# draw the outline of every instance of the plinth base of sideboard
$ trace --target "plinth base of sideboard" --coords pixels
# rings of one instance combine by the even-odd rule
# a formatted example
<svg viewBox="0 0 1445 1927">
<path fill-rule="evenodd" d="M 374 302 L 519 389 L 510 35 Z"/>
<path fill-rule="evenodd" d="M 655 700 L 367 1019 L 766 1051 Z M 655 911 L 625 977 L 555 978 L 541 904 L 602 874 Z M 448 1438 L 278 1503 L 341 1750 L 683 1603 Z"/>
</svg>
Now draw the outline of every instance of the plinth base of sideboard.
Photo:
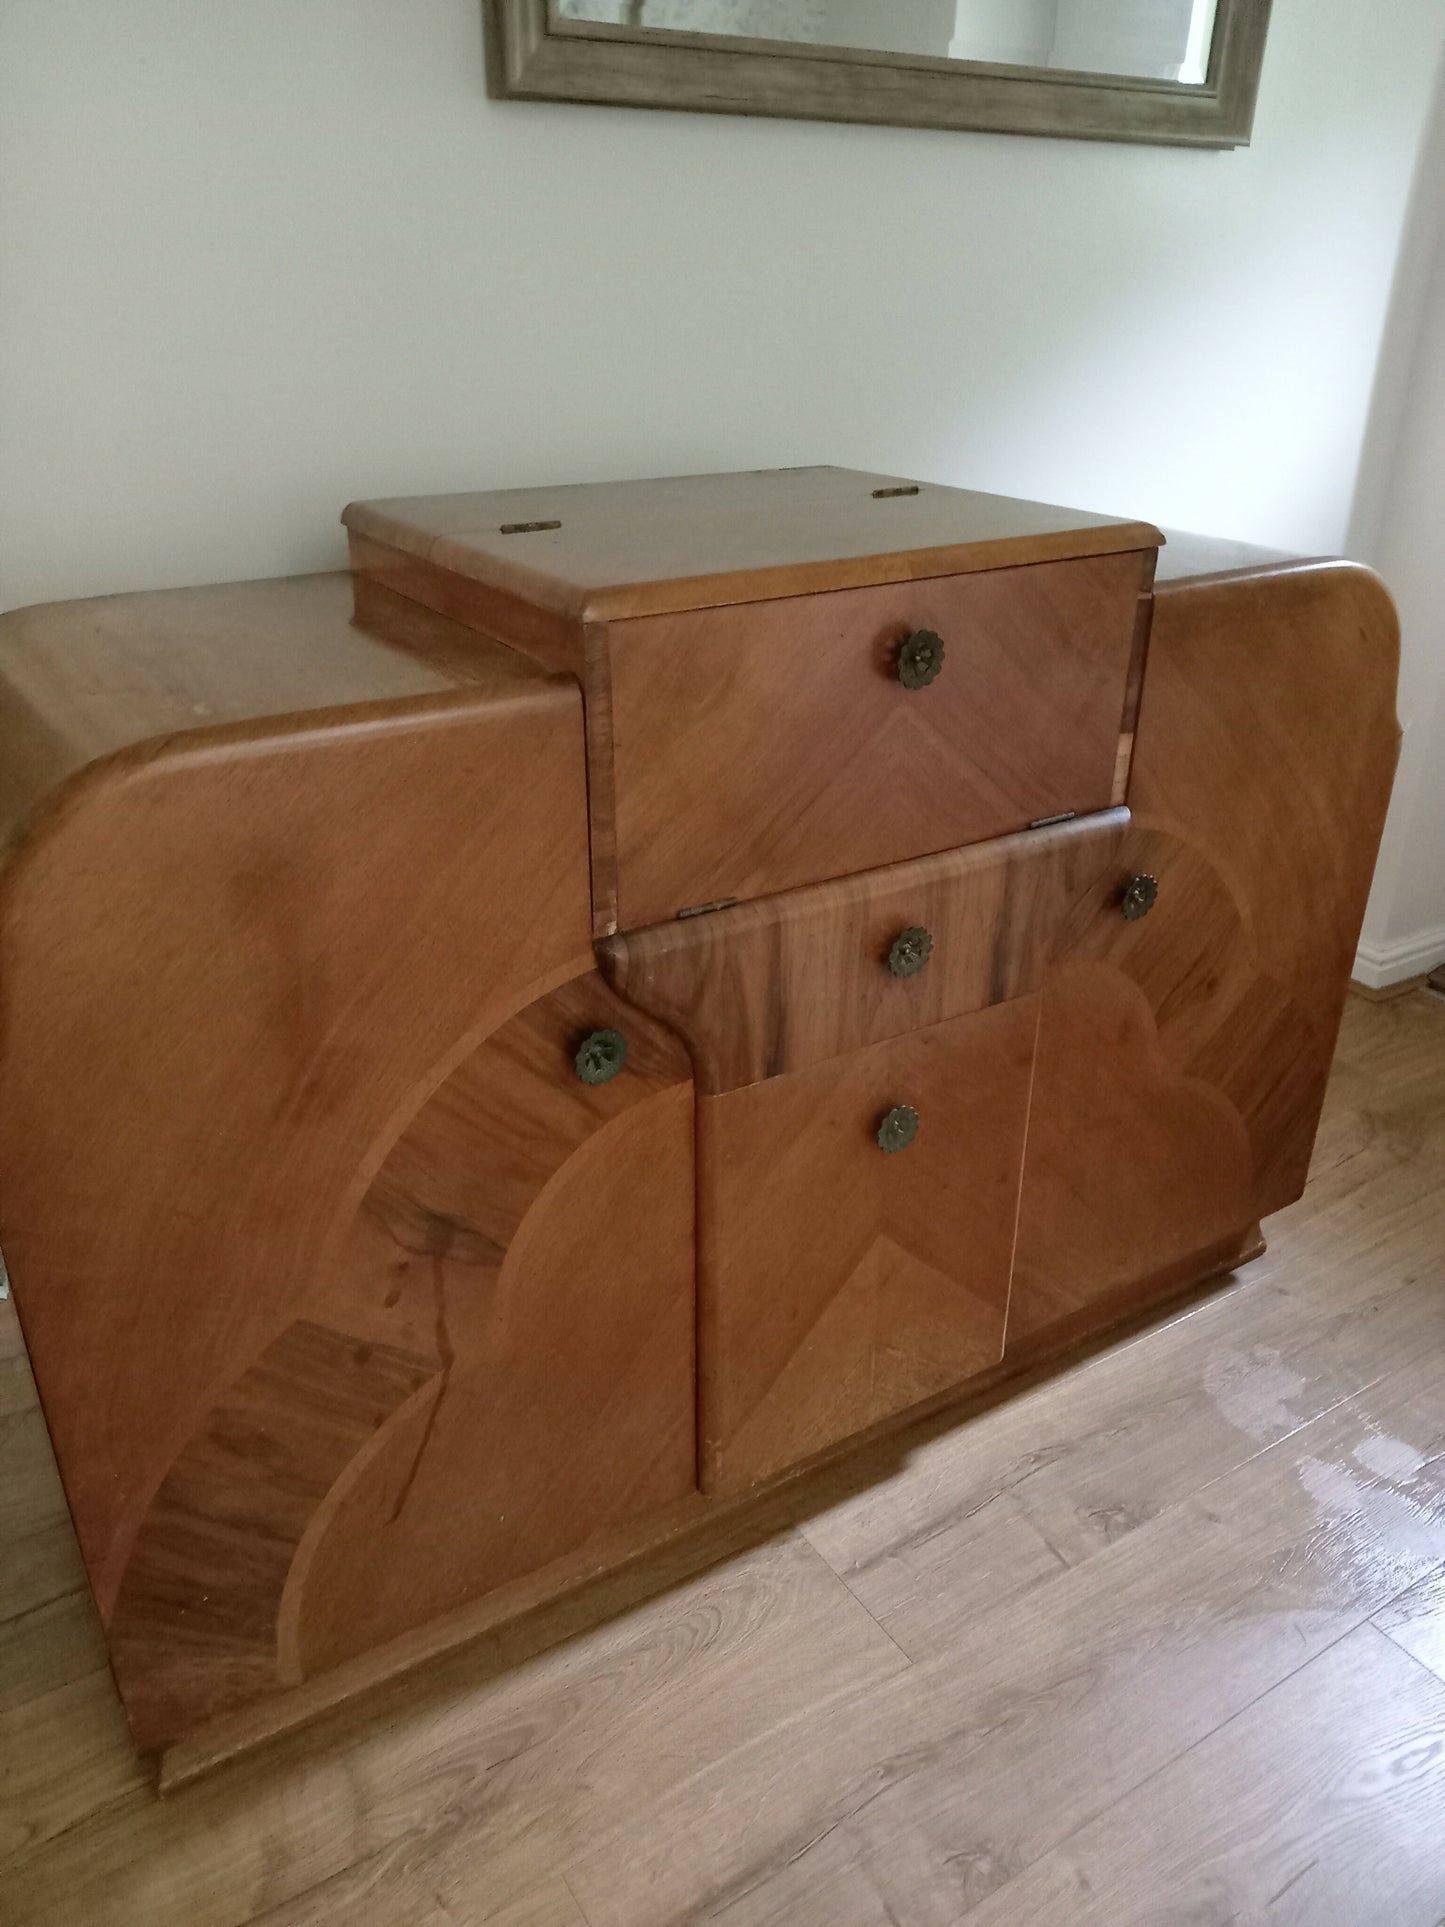
<svg viewBox="0 0 1445 1927">
<path fill-rule="evenodd" d="M 1085 1330 L 1077 1320 L 1048 1331 L 983 1375 L 885 1422 L 746 1493 L 716 1498 L 698 1492 L 577 1556 L 563 1559 L 314 1678 L 212 1722 L 158 1755 L 158 1789 L 165 1795 L 326 1715 L 340 1723 L 354 1705 L 360 1718 L 373 1720 L 387 1691 L 413 1703 L 426 1693 L 472 1687 L 595 1627 L 889 1477 L 926 1441 L 1037 1385 L 1041 1380 L 1178 1315 L 1265 1252 L 1266 1242 L 1258 1223 L 1232 1241 L 1152 1279 L 1137 1281 L 1094 1314 Z"/>
</svg>

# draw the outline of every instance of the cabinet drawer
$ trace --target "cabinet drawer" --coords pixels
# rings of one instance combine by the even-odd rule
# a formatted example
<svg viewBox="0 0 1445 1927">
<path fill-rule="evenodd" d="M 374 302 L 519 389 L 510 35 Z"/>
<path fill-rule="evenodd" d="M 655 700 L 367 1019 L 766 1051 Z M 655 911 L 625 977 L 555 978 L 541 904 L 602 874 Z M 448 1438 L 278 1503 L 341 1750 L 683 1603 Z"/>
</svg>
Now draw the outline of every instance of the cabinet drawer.
<svg viewBox="0 0 1445 1927">
<path fill-rule="evenodd" d="M 1007 1003 L 747 1088 L 699 1100 L 699 1370 L 702 1483 L 714 1492 L 740 1489 L 997 1364 L 1002 1350 L 1038 1004 L 1032 997 Z M 916 1135 L 902 1149 L 882 1149 L 879 1129 L 903 1106 L 917 1117 Z"/>
<path fill-rule="evenodd" d="M 1114 877 L 1130 814 L 1119 809 L 868 873 L 615 936 L 597 947 L 605 973 L 624 998 L 666 1022 L 690 1047 L 698 1090 L 717 1094 L 796 1071 L 858 1049 L 1028 994 L 1040 986 L 1052 952 L 1082 899 L 1090 903 Z"/>
<path fill-rule="evenodd" d="M 618 928 L 648 925 L 700 904 L 759 896 L 993 838 L 1062 812 L 1098 812 L 1114 801 L 1138 613 L 1153 552 L 1131 552 L 636 619 L 609 626 L 610 782 Z M 907 672 L 909 639 L 929 634 L 943 645 L 930 681 Z"/>
</svg>

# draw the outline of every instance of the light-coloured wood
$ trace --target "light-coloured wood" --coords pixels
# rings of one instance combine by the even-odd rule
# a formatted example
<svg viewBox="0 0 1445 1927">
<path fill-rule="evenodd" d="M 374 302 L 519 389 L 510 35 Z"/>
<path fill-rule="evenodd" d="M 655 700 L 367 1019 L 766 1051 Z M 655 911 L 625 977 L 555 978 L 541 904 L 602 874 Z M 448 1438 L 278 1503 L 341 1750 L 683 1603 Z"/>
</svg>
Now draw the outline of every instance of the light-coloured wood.
<svg viewBox="0 0 1445 1927">
<path fill-rule="evenodd" d="M 703 1916 L 734 1922 L 782 1918 L 808 1927 L 854 1916 L 866 1897 L 879 1918 L 961 1919 L 995 1895 L 1003 1919 L 1008 1882 L 1364 1622 L 1397 1588 L 1445 1559 L 1445 1487 L 1438 1461 L 1410 1491 L 1368 1473 L 1354 1455 L 1382 1430 L 1429 1457 L 1445 1438 L 1433 1357 L 1324 1418 L 1084 1562 L 960 1624 L 908 1675 L 819 1705 L 811 1721 L 772 1731 L 646 1806 L 646 1821 L 597 1826 L 586 1849 L 563 1864 L 584 1913 L 599 1927 Z M 504 1855 L 499 1828 L 482 1835 Z"/>
<path fill-rule="evenodd" d="M 360 608 L 382 586 L 579 677 L 586 691 L 595 933 L 602 937 L 724 899 L 756 896 L 998 836 L 1059 813 L 1103 809 L 1117 798 L 1127 767 L 1158 532 L 1151 526 L 850 470 L 818 468 L 353 503 L 346 511 Z M 943 635 L 949 658 L 936 685 L 909 693 L 895 679 L 893 658 L 904 635 L 928 627 Z"/>
<path fill-rule="evenodd" d="M 1206 1262 L 1245 1256 L 1256 1222 L 1298 1198 L 1305 1179 L 1399 745 L 1394 703 L 1399 627 L 1379 580 L 1347 563 L 1301 564 L 1158 586 L 1129 787 L 1130 827 L 1061 925 L 1046 983 L 1009 1327 L 1009 1347 L 1167 1288 Z M 1121 887 L 1138 873 L 1157 879 L 1158 903 L 1134 923 L 1119 914 Z"/>
<path fill-rule="evenodd" d="M 1430 1575 L 1413 1588 L 1394 1599 L 1373 1618 L 1375 1626 L 1415 1659 L 1445 1682 L 1445 1570 Z"/>
<path fill-rule="evenodd" d="M 1196 577 L 1215 577 L 1295 563 L 1300 559 L 1289 552 L 1276 550 L 1257 544 L 1166 528 L 1161 531 L 1166 541 L 1159 551 L 1155 578 L 1156 586 Z"/>
<path fill-rule="evenodd" d="M 1056 978 L 1044 992 L 1008 1323 L 1009 1348 L 1023 1348 L 1042 1331 L 1105 1319 L 1199 1271 L 1244 1260 L 1261 1248 L 1252 1210 L 1249 1145 L 1241 1120 L 1215 1089 L 1172 1075 L 1158 1057 L 1152 1014 L 1142 994 L 1118 973 L 1101 966 L 1080 966 Z"/>
<path fill-rule="evenodd" d="M 427 1920 L 441 1898 L 451 1919 L 506 1921 L 563 1881 L 588 1922 L 643 1927 L 716 1913 L 734 1920 L 954 1920 L 988 1900 L 1005 1920 L 1009 1890 L 1073 1831 L 1149 1801 L 1149 1782 L 1207 1742 L 1217 1769 L 1207 1792 L 1169 1801 L 1157 1850 L 1091 1831 L 1101 1883 L 1131 1871 L 1118 1918 L 1172 1887 L 1167 1853 L 1208 1846 L 1227 1804 L 1266 1757 L 1265 1810 L 1290 1795 L 1290 1833 L 1368 1864 L 1379 1841 L 1426 1869 L 1445 1822 L 1427 1741 L 1395 1772 L 1376 1738 L 1333 1758 L 1364 1773 L 1347 1812 L 1314 1777 L 1311 1746 L 1291 1747 L 1275 1689 L 1292 1679 L 1303 1719 L 1330 1643 L 1445 1568 L 1432 1466 L 1445 1338 L 1437 1278 L 1445 1215 L 1437 1171 L 1445 1146 L 1445 1012 L 1425 995 L 1385 1007 L 1351 1002 L 1314 1176 L 1266 1259 L 1195 1311 L 1000 1404 L 962 1430 L 934 1419 L 892 1444 L 893 1476 L 839 1488 L 837 1469 L 794 1491 L 795 1512 L 854 1590 L 940 1552 L 917 1591 L 940 1615 L 907 1664 L 818 1560 L 784 1536 L 680 1587 L 670 1553 L 656 1562 L 663 1595 L 548 1655 L 500 1671 L 485 1651 L 458 1655 L 363 1718 L 339 1718 L 161 1804 L 135 1781 L 65 1802 L 65 1831 L 44 1824 L 43 1756 L 130 1762 L 97 1634 L 76 1661 L 93 1681 L 25 1728 L 25 1788 L 0 1780 L 6 1927 L 238 1927 Z M 1062 1539 L 1067 1562 L 1048 1566 L 1018 1537 L 1018 1563 L 994 1564 L 990 1607 L 962 1527 L 1048 1486 L 1039 1526 Z M 1361 1696 L 1326 1673 L 1346 1725 L 1323 1746 L 1348 1746 Z M 1386 1879 L 1349 1927 L 1394 1927 Z M 1381 1438 L 1402 1441 L 1428 1462 L 1413 1476 L 1378 1455 Z M 1382 1709 L 1400 1704 L 1387 1655 L 1374 1696 Z M 4 1648 L 0 1679 L 43 1668 L 34 1645 L 21 1667 Z M 1230 1751 L 1249 1706 L 1248 1750 Z"/>
<path fill-rule="evenodd" d="M 1190 844 L 1217 869 L 1235 896 L 1260 969 L 1291 993 L 1330 1045 L 1337 1030 L 1398 755 L 1399 728 L 1395 713 L 1400 629 L 1388 592 L 1369 570 L 1338 561 L 1303 563 L 1220 579 L 1159 586 L 1128 801 L 1139 828 L 1164 830 Z"/>
<path fill-rule="evenodd" d="M 1290 1921 L 1309 1927 L 1337 1922 L 1354 1927 L 1437 1927 L 1445 1891 L 1439 1824 L 1445 1808 L 1445 1683 L 1433 1681 L 1365 1624 L 1288 1678 L 1005 1887 L 969 1917 L 979 1927 L 1155 1927 L 1164 1904 L 1174 1919 Z"/>
<path fill-rule="evenodd" d="M 622 997 L 661 1018 L 687 1042 L 702 1093 L 726 1092 L 1037 991 L 1069 913 L 1098 878 L 1115 876 L 1128 812 L 1113 810 L 974 846 L 618 935 L 598 945 L 602 966 Z M 920 974 L 902 979 L 889 973 L 885 961 L 898 934 L 911 927 L 925 927 L 934 939 L 931 958 Z"/>
<path fill-rule="evenodd" d="M 615 827 L 619 925 L 625 929 L 662 921 L 691 906 L 780 891 L 1019 831 L 1040 818 L 1107 809 L 1113 800 L 1141 580 L 1139 552 L 1118 554 L 615 623 L 609 626 L 610 759 L 592 764 L 591 789 L 610 795 Z M 940 634 L 947 652 L 938 679 L 920 690 L 906 690 L 892 667 L 899 642 L 918 629 Z"/>
<path fill-rule="evenodd" d="M 596 1551 L 628 1520 L 656 1513 L 695 1490 L 693 1125 L 690 1065 L 674 1038 L 619 1002 L 592 972 L 513 1017 L 449 1077 L 395 1145 L 371 1185 L 327 1290 L 333 1311 L 435 1342 L 435 1397 L 409 1414 L 384 1454 L 368 1453 L 313 1527 L 305 1568 L 292 1573 L 282 1631 L 305 1678 L 562 1557 Z M 609 1024 L 626 1029 L 627 1068 L 609 1084 L 589 1088 L 575 1076 L 570 1058 L 581 1035 Z"/>
<path fill-rule="evenodd" d="M 338 717 L 363 706 L 436 699 L 458 689 L 503 696 L 547 687 L 534 662 L 386 592 L 370 597 L 360 621 L 353 621 L 352 580 L 340 573 L 192 589 L 128 594 L 14 610 L 0 615 L 0 833 L 14 834 L 32 809 L 84 766 L 148 741 L 319 711 Z"/>
<path fill-rule="evenodd" d="M 1152 1017 L 1152 1038 L 1161 1065 L 1177 1077 L 1195 1080 L 1222 1095 L 1248 1140 L 1253 1216 L 1263 1216 L 1294 1200 L 1304 1182 L 1337 1023 L 1338 984 L 1331 984 L 1324 1012 L 1281 978 L 1299 969 L 1286 955 L 1276 959 L 1279 976 L 1262 964 L 1247 910 L 1228 884 L 1229 851 L 1215 850 L 1213 862 L 1194 841 L 1134 821 L 1121 839 L 1112 866 L 1101 870 L 1059 930 L 1054 961 L 1063 974 L 1085 966 L 1114 973 L 1140 994 Z M 1149 916 L 1132 923 L 1119 913 L 1119 893 L 1126 878 L 1142 874 L 1154 876 L 1160 896 Z M 1289 878 L 1281 883 L 1281 915 L 1288 916 Z M 1270 789 L 1261 783 L 1261 807 L 1269 807 Z"/>
<path fill-rule="evenodd" d="M 1396 983 L 1380 987 L 1368 985 L 1353 978 L 1349 986 L 1350 993 L 1370 1001 L 1389 1001 L 1408 996 L 1430 984 L 1431 980 L 1428 974 L 1422 973 Z"/>
<path fill-rule="evenodd" d="M 571 622 L 512 593 L 444 569 L 420 556 L 373 540 L 353 529 L 349 537 L 350 567 L 358 618 L 365 621 L 375 604 L 397 598 L 488 639 L 502 638 L 508 646 L 544 665 L 575 673 L 579 663 L 577 631 Z"/>
<path fill-rule="evenodd" d="M 1217 0 L 1208 79 L 1204 86 L 1103 74 L 1054 74 L 1038 69 L 871 52 L 863 49 L 755 40 L 743 46 L 732 36 L 651 32 L 637 20 L 623 27 L 557 18 L 544 0 L 488 0 L 490 84 L 494 93 L 515 98 L 609 103 L 619 105 L 1228 148 L 1249 141 L 1271 0 Z"/>
<path fill-rule="evenodd" d="M 353 502 L 342 515 L 351 535 L 368 544 L 357 556 L 362 574 L 400 565 L 378 554 L 384 549 L 450 578 L 454 597 L 481 591 L 479 628 L 497 634 L 498 612 L 521 604 L 557 621 L 552 629 L 516 643 L 552 655 L 567 625 L 573 639 L 571 667 L 580 670 L 582 625 L 1089 556 L 1155 548 L 1162 537 L 1151 524 L 844 468 L 815 467 Z M 403 592 L 429 602 L 433 576 L 423 570 Z M 467 605 L 457 600 L 445 613 L 459 616 Z"/>
<path fill-rule="evenodd" d="M 85 1576 L 64 1499 L 45 1485 L 43 1475 L 51 1463 L 51 1449 L 40 1411 L 32 1399 L 0 1418 L 0 1445 L 6 1474 L 0 1485 L 0 1528 L 6 1544 L 6 1558 L 0 1562 L 0 1621 L 18 1617 L 44 1607 L 83 1585 Z"/>
<path fill-rule="evenodd" d="M 183 1721 L 258 1685 L 256 1651 L 271 1613 L 270 1685 L 275 1686 L 275 1572 L 265 1581 L 232 1506 L 267 1528 L 271 1567 L 316 1493 L 438 1370 L 433 1350 L 331 1316 L 326 1296 L 339 1251 L 387 1153 L 439 1084 L 515 1011 L 590 968 L 581 702 L 569 681 L 505 667 L 499 681 L 308 724 L 244 724 L 110 757 L 70 785 L 6 874 L 0 919 L 5 1105 L 0 1117 L 6 1254 L 77 1530 L 142 1738 L 174 1739 Z M 151 1717 L 146 1625 L 155 1600 L 196 1618 L 172 1657 L 183 1672 L 204 1647 L 211 1684 Z M 272 1475 L 285 1438 L 311 1465 L 295 1486 Z M 197 1591 L 217 1599 L 214 1625 L 195 1609 Z M 675 1264 L 676 1243 L 663 1236 L 658 1262 Z"/>
<path fill-rule="evenodd" d="M 862 1049 L 841 1058 L 699 1102 L 699 1372 L 702 1481 L 708 1491 L 737 1491 L 999 1362 L 1002 1350 L 1037 1016 L 1035 1000 L 1023 998 Z M 895 1105 L 911 1105 L 921 1120 L 914 1143 L 889 1155 L 876 1142 L 880 1119 Z"/>
<path fill-rule="evenodd" d="M 1301 1186 L 1395 748 L 1393 612 L 1367 572 L 1315 565 L 1176 582 L 1142 651 L 1153 549 L 1119 547 L 1119 525 L 1013 529 L 992 547 L 975 520 L 971 571 L 580 625 L 585 706 L 574 683 L 492 640 L 361 573 L 352 624 L 331 585 L 268 585 L 99 610 L 36 616 L 9 738 L 40 747 L 18 788 L 29 828 L 0 897 L 6 1240 L 80 1537 L 137 1737 L 176 1749 L 170 1781 L 520 1613 L 546 1618 L 569 1588 L 623 1601 L 649 1551 L 746 1530 L 741 1493 L 966 1387 L 976 1402 L 1000 1377 L 1257 1254 L 1258 1220 Z M 625 1002 L 593 973 L 588 927 L 662 914 L 719 877 L 745 896 L 878 861 L 880 834 L 908 853 L 1015 821 L 1090 776 L 1099 816 L 604 945 Z M 689 498 L 695 536 L 756 556 L 761 510 L 789 497 L 844 533 L 810 553 L 847 580 L 847 478 L 720 478 Z M 701 1466 L 720 1516 L 694 1490 L 690 1068 L 672 1024 L 701 1063 Z M 944 681 L 907 693 L 884 673 L 896 637 L 876 612 L 908 601 L 899 625 L 948 631 Z M 936 917 L 945 950 L 912 987 L 883 978 L 884 917 Z M 568 1065 L 578 1035 L 606 1021 L 633 1043 L 625 1079 L 586 1095 Z M 25 1523 L 17 1596 L 43 1608 L 72 1588 L 41 1520 Z M 1042 1577 L 1057 1546 L 1024 1506 L 1000 1514 L 999 1555 Z M 871 1133 L 896 1102 L 924 1113 L 921 1144 L 890 1161 Z M 1141 926 L 1118 917 L 1118 885 L 1136 869 L 1159 877 L 1161 902 Z M 874 638 L 854 709 L 833 658 L 855 623 Z M 310 683 L 275 642 L 245 646 L 279 607 L 282 640 L 322 661 Z M 1095 543 L 1102 552 L 1049 560 L 1038 541 Z M 933 724 L 882 725 L 880 695 Z M 515 587 L 483 582 L 500 630 Z M 776 663 L 797 713 L 764 695 Z M 540 628 L 566 626 L 536 591 Z"/>
</svg>

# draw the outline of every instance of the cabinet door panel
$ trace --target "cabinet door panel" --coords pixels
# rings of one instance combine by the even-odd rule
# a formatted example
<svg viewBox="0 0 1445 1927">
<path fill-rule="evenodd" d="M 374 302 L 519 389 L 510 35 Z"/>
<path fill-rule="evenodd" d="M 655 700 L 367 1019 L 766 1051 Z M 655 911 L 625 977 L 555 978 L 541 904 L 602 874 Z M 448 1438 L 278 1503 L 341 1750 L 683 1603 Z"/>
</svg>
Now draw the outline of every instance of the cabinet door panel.
<svg viewBox="0 0 1445 1927">
<path fill-rule="evenodd" d="M 138 1532 L 109 1628 L 134 1730 L 146 1744 L 167 1744 L 204 1716 L 317 1673 L 599 1540 L 623 1523 L 695 1490 L 693 1115 L 688 1059 L 677 1042 L 589 973 L 534 1001 L 480 1042 L 440 1084 L 382 1159 L 326 1272 L 315 1281 L 301 1317 L 219 1394 L 166 1476 Z M 582 1083 L 571 1061 L 581 1035 L 604 1026 L 622 1029 L 629 1043 L 626 1069 L 602 1086 Z"/>
<path fill-rule="evenodd" d="M 1038 1000 L 1025 997 L 756 1085 L 699 1100 L 701 1274 L 699 1351 L 704 1486 L 721 1492 L 745 1486 L 995 1365 L 1002 1349 Z M 910 1105 L 921 1120 L 913 1143 L 892 1155 L 880 1149 L 876 1134 L 884 1113 Z"/>
<path fill-rule="evenodd" d="M 1110 964 L 1082 963 L 1060 972 L 1042 993 L 1037 1059 L 1008 1330 L 1009 1351 L 1024 1350 L 1044 1332 L 1056 1340 L 1109 1322 L 1150 1299 L 1224 1265 L 1248 1246 L 1244 1235 L 1254 1219 L 1249 1138 L 1238 1112 L 1216 1085 L 1174 1071 L 1160 1047 L 1154 1014 L 1140 987 Z"/>
</svg>

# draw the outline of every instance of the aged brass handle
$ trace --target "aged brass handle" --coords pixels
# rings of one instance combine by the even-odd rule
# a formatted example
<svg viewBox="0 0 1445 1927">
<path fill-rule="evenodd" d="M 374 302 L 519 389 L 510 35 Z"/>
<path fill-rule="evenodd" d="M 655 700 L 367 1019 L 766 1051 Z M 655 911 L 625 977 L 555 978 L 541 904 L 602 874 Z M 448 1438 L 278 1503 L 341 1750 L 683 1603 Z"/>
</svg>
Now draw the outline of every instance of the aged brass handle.
<svg viewBox="0 0 1445 1927">
<path fill-rule="evenodd" d="M 890 1154 L 900 1152 L 912 1144 L 917 1134 L 920 1122 L 919 1115 L 912 1106 L 900 1105 L 890 1109 L 882 1119 L 877 1130 L 877 1142 L 881 1150 Z"/>
<path fill-rule="evenodd" d="M 918 974 L 929 962 L 933 947 L 933 937 L 929 930 L 920 926 L 905 928 L 894 940 L 886 960 L 886 968 L 894 977 L 907 978 Z"/>
<path fill-rule="evenodd" d="M 942 637 L 930 630 L 920 630 L 905 637 L 899 645 L 895 665 L 898 680 L 906 690 L 919 690 L 931 684 L 942 670 L 945 649 Z"/>
<path fill-rule="evenodd" d="M 577 1049 L 574 1060 L 577 1075 L 584 1083 L 595 1086 L 608 1083 L 622 1071 L 627 1061 L 627 1043 L 622 1034 L 614 1029 L 600 1029 L 587 1034 Z"/>
<path fill-rule="evenodd" d="M 1126 920 L 1133 921 L 1146 916 L 1154 906 L 1158 896 L 1159 886 L 1156 878 L 1149 874 L 1140 874 L 1129 879 L 1123 887 L 1119 900 L 1120 911 Z"/>
</svg>

